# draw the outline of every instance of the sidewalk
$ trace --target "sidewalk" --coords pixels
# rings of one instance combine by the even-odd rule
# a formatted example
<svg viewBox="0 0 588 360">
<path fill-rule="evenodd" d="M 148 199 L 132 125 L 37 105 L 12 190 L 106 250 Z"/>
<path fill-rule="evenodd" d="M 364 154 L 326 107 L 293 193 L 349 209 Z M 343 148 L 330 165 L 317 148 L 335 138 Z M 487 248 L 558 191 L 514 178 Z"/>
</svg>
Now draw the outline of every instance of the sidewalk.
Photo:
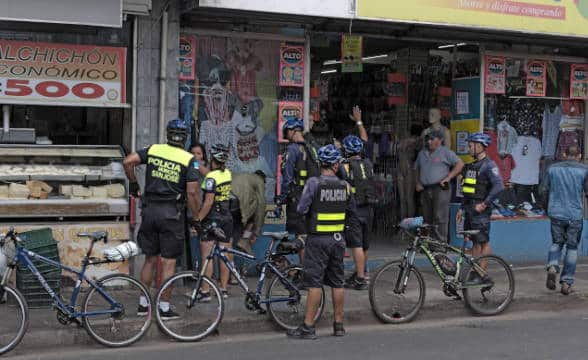
<svg viewBox="0 0 588 360">
<path fill-rule="evenodd" d="M 575 288 L 576 292 L 566 298 L 557 291 L 551 292 L 545 288 L 545 272 L 542 265 L 518 266 L 513 267 L 516 282 L 515 299 L 507 312 L 513 312 L 530 309 L 556 311 L 565 306 L 574 306 L 579 307 L 587 305 L 588 295 L 588 263 L 578 264 Z M 81 344 L 99 347 L 86 333 L 84 329 L 79 329 L 75 325 L 63 326 L 57 322 L 55 313 L 49 309 L 31 311 L 28 331 L 18 349 L 79 345 Z M 224 317 L 219 329 L 220 335 L 250 332 L 276 331 L 276 327 L 267 315 L 260 315 L 245 309 L 243 295 L 239 287 L 229 287 L 230 297 L 226 300 Z M 470 316 L 462 302 L 453 300 L 442 293 L 440 282 L 429 269 L 423 268 L 427 287 L 424 307 L 415 321 L 426 319 L 437 319 L 460 316 Z M 359 324 L 374 324 L 379 323 L 372 313 L 369 302 L 368 291 L 346 290 L 345 321 L 348 326 Z M 327 300 L 320 327 L 329 327 L 332 322 L 332 309 L 330 293 L 327 288 Z M 167 339 L 159 330 L 154 320 L 147 336 L 142 341 Z M 3 330 L 0 320 L 0 337 Z M 383 262 L 382 258 L 373 261 Z M 249 282 L 254 283 L 255 279 L 251 278 Z"/>
</svg>

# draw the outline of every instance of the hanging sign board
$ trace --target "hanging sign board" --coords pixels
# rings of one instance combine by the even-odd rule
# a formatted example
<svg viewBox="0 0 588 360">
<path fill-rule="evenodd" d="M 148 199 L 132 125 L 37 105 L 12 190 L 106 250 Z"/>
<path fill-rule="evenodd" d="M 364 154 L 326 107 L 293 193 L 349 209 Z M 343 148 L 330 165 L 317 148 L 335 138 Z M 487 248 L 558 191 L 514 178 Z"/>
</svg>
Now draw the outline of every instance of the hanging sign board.
<svg viewBox="0 0 588 360">
<path fill-rule="evenodd" d="M 184 34 L 180 34 L 180 43 L 178 63 L 179 67 L 179 80 L 195 80 L 196 50 L 196 40 L 195 36 Z"/>
<path fill-rule="evenodd" d="M 363 70 L 362 55 L 363 51 L 362 46 L 362 36 L 344 34 L 342 35 L 341 56 L 341 69 L 342 73 L 362 72 Z"/>
<path fill-rule="evenodd" d="M 299 102 L 280 101 L 278 104 L 278 141 L 282 143 L 289 141 L 283 137 L 282 126 L 288 119 L 292 118 L 296 118 L 303 119 L 304 104 L 303 102 Z"/>
<path fill-rule="evenodd" d="M 104 107 L 120 107 L 126 104 L 126 47 L 112 47 L 47 43 L 0 40 L 0 103 L 13 104 Z"/>
<path fill-rule="evenodd" d="M 505 57 L 493 56 L 486 56 L 485 59 L 485 86 L 484 86 L 486 94 L 505 94 L 506 88 L 506 61 Z"/>
<path fill-rule="evenodd" d="M 299 46 L 285 45 L 285 44 L 281 46 L 280 51 L 279 86 L 304 87 L 304 46 Z"/>
<path fill-rule="evenodd" d="M 575 99 L 588 100 L 588 64 L 571 64 L 570 87 L 570 98 Z"/>
<path fill-rule="evenodd" d="M 526 96 L 537 97 L 545 97 L 546 95 L 547 78 L 546 63 L 543 61 L 539 61 L 531 60 L 527 62 Z"/>
</svg>

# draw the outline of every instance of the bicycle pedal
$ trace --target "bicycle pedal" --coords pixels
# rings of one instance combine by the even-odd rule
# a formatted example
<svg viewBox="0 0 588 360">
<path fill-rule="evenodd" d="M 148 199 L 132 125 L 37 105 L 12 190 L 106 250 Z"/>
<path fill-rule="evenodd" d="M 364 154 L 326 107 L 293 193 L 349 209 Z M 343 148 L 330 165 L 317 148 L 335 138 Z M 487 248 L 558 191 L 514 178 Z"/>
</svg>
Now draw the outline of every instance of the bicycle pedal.
<svg viewBox="0 0 588 360">
<path fill-rule="evenodd" d="M 261 308 L 257 310 L 258 314 L 263 315 L 267 314 L 267 311 L 264 309 Z"/>
</svg>

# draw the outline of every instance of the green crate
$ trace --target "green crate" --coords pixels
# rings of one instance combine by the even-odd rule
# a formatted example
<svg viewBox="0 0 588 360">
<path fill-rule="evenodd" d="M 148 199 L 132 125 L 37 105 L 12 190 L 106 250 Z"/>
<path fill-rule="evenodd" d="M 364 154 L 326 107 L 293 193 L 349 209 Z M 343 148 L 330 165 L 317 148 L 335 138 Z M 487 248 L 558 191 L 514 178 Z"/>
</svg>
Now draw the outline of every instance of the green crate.
<svg viewBox="0 0 588 360">
<path fill-rule="evenodd" d="M 19 236 L 24 242 L 25 247 L 31 250 L 40 247 L 48 245 L 57 244 L 53 237 L 51 228 L 42 228 L 19 233 Z"/>
<path fill-rule="evenodd" d="M 32 262 L 33 264 L 37 269 L 41 273 L 50 271 L 58 269 L 54 265 L 39 261 L 33 260 Z M 28 269 L 26 265 L 22 264 L 18 264 L 18 271 L 24 272 L 27 273 L 31 273 Z M 55 261 L 59 263 L 60 262 L 60 258 L 58 254 L 56 255 L 48 256 L 44 256 L 48 259 Z"/>
<path fill-rule="evenodd" d="M 47 271 L 42 271 L 40 272 L 46 280 L 61 280 L 62 271 L 59 269 L 51 269 Z M 37 277 L 28 271 L 17 271 L 16 276 L 17 282 L 22 281 L 38 282 Z"/>
<path fill-rule="evenodd" d="M 18 289 L 22 292 L 29 292 L 35 290 L 35 291 L 44 290 L 44 289 L 38 280 L 17 280 L 16 284 Z M 50 288 L 54 290 L 59 289 L 61 285 L 61 279 L 51 279 L 53 280 L 45 279 Z"/>
</svg>

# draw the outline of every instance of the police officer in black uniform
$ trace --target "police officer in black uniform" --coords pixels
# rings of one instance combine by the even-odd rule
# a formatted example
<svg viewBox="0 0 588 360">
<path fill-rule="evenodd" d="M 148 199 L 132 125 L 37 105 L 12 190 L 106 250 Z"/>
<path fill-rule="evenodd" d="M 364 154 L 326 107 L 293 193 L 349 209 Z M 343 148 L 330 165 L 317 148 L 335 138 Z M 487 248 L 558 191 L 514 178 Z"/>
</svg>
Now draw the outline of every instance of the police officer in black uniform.
<svg viewBox="0 0 588 360">
<path fill-rule="evenodd" d="M 130 187 L 131 193 L 138 193 L 138 186 L 134 171 L 135 167 L 141 164 L 146 164 L 146 172 L 145 187 L 142 194 L 142 221 L 137 237 L 139 245 L 146 257 L 141 273 L 141 281 L 150 289 L 159 254 L 162 259 L 162 274 L 164 279 L 168 278 L 174 274 L 176 269 L 176 260 L 183 252 L 186 235 L 185 212 L 187 204 L 193 215 L 197 213 L 200 207 L 197 164 L 192 154 L 184 150 L 184 145 L 187 138 L 188 128 L 181 119 L 170 120 L 167 126 L 167 144 L 155 144 L 131 154 L 124 159 L 125 172 L 130 181 Z M 169 306 L 169 294 L 163 294 L 159 310 L 162 318 L 167 320 L 179 317 Z M 139 314 L 147 315 L 147 299 L 140 299 Z"/>
<path fill-rule="evenodd" d="M 201 251 L 203 264 L 211 250 L 214 240 L 221 242 L 223 247 L 230 248 L 233 230 L 233 220 L 230 209 L 229 203 L 231 191 L 231 186 L 232 176 L 230 171 L 225 165 L 229 157 L 229 151 L 227 147 L 221 144 L 214 144 L 211 149 L 211 171 L 207 173 L 202 183 L 202 189 L 204 193 L 204 200 L 196 221 L 202 221 L 202 226 L 206 228 L 213 222 L 224 231 L 225 238 L 215 239 L 211 233 L 206 237 L 201 237 Z M 221 285 L 221 291 L 224 298 L 228 298 L 227 287 L 230 274 L 229 270 L 225 264 L 221 263 L 220 267 Z M 203 284 L 198 300 L 202 302 L 207 302 L 211 300 L 209 291 L 207 284 Z M 210 261 L 206 273 L 207 277 L 212 277 L 213 265 Z"/>
<path fill-rule="evenodd" d="M 316 339 L 316 334 L 314 326 L 315 317 L 321 298 L 323 284 L 332 288 L 332 294 L 334 310 L 334 336 L 341 336 L 346 334 L 343 326 L 344 284 L 344 267 L 343 262 L 345 250 L 344 234 L 347 213 L 356 216 L 355 208 L 350 185 L 336 176 L 342 158 L 340 152 L 334 145 L 330 144 L 319 149 L 318 153 L 321 169 L 321 177 L 311 177 L 306 183 L 297 209 L 299 213 L 308 218 L 308 236 L 306 244 L 306 253 L 303 260 L 304 275 L 303 280 L 304 287 L 308 289 L 308 293 L 304 323 L 294 330 L 288 331 L 287 336 L 306 339 Z"/>
</svg>

